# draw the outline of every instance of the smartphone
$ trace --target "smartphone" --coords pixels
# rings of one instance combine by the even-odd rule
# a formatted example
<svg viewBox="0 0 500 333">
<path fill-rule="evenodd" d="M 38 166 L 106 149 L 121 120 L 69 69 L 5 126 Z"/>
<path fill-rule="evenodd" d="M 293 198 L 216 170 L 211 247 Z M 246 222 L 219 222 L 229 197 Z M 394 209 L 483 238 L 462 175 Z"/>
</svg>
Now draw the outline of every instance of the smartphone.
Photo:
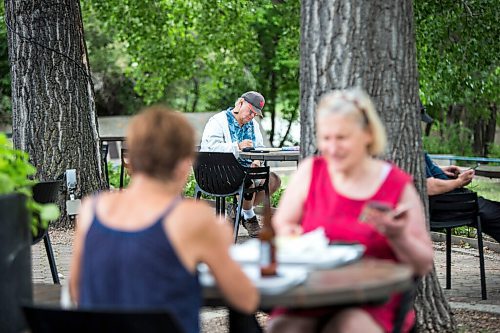
<svg viewBox="0 0 500 333">
<path fill-rule="evenodd" d="M 392 210 L 391 206 L 387 203 L 379 201 L 368 201 L 364 206 L 358 219 L 362 222 L 366 222 L 367 218 L 370 214 L 370 210 L 376 210 L 383 213 L 388 213 Z"/>
<path fill-rule="evenodd" d="M 374 209 L 384 213 L 391 211 L 391 207 L 388 203 L 377 201 L 369 201 L 366 205 L 366 207 L 370 209 Z"/>
</svg>

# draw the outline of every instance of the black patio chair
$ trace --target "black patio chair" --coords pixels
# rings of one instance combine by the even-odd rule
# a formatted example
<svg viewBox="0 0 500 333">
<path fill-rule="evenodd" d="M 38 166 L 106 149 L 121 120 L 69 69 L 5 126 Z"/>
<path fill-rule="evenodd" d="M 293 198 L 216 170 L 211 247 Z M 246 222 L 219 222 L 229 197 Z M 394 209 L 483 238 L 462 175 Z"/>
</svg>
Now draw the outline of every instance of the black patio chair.
<svg viewBox="0 0 500 333">
<path fill-rule="evenodd" d="M 23 311 L 32 333 L 64 333 L 68 332 L 77 333 L 104 333 L 112 332 L 131 333 L 154 332 L 165 332 L 180 333 L 184 332 L 180 327 L 176 319 L 168 312 L 163 310 L 155 311 L 122 310 L 118 311 L 96 310 L 66 310 L 59 308 L 43 306 L 23 306 Z"/>
<path fill-rule="evenodd" d="M 225 198 L 232 196 L 236 209 L 236 217 L 234 223 L 234 239 L 236 243 L 237 238 L 242 207 L 243 199 L 245 195 L 249 195 L 264 190 L 267 200 L 269 200 L 269 166 L 251 168 L 242 166 L 232 153 L 214 152 L 199 152 L 193 168 L 196 182 L 195 198 L 199 199 L 202 193 L 208 195 L 215 197 L 216 205 L 216 213 L 221 215 L 225 213 Z M 262 184 L 250 188 L 244 185 L 254 180 L 263 180 Z"/>
<path fill-rule="evenodd" d="M 485 272 L 481 220 L 479 210 L 477 193 L 466 190 L 455 191 L 433 196 L 429 196 L 430 224 L 431 230 L 441 229 L 445 229 L 446 233 L 446 289 L 451 289 L 451 229 L 461 226 L 471 226 L 477 229 L 477 233 L 479 257 L 480 271 L 481 294 L 483 301 L 487 299 L 485 276 Z"/>
<path fill-rule="evenodd" d="M 413 283 L 410 288 L 402 293 L 400 303 L 396 313 L 393 329 L 392 333 L 401 333 L 403 330 L 403 326 L 407 315 L 414 307 L 415 300 L 418 286 L 422 279 L 414 276 Z M 416 333 L 416 323 L 410 328 L 409 333 Z"/>
<path fill-rule="evenodd" d="M 37 183 L 33 188 L 33 198 L 36 202 L 45 204 L 46 203 L 57 203 L 62 181 L 58 180 L 53 181 L 46 181 Z M 48 260 L 52 276 L 53 282 L 58 284 L 60 283 L 50 238 L 48 230 L 48 225 L 46 228 L 42 226 L 41 222 L 37 216 L 34 217 L 38 219 L 38 225 L 37 234 L 33 236 L 32 243 L 34 245 L 43 239 Z"/>
</svg>

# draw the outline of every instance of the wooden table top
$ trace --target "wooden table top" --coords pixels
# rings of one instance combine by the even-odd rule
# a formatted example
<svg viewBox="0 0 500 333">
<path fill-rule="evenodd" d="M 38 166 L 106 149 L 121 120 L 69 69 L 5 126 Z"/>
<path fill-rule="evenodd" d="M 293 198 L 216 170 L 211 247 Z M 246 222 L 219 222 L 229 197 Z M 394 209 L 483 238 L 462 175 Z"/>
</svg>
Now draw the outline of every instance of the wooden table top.
<svg viewBox="0 0 500 333">
<path fill-rule="evenodd" d="M 500 178 L 500 166 L 495 166 L 479 165 L 475 170 L 475 175 L 480 176 L 491 178 Z"/>
<path fill-rule="evenodd" d="M 297 308 L 307 308 L 320 306 L 357 304 L 383 302 L 393 293 L 408 290 L 413 285 L 412 272 L 408 266 L 387 261 L 372 259 L 364 259 L 358 262 L 345 266 L 327 270 L 318 270 L 311 273 L 305 283 L 282 294 L 276 295 L 261 295 L 260 309 L 270 309 L 276 306 L 283 306 Z M 58 305 L 62 286 L 55 284 L 33 284 L 33 296 L 34 302 L 50 305 Z M 203 297 L 207 305 L 222 306 L 227 305 L 217 287 L 203 288 Z"/>
<path fill-rule="evenodd" d="M 100 140 L 103 141 L 109 142 L 116 141 L 125 141 L 126 139 L 126 137 L 124 136 L 100 136 Z"/>
<path fill-rule="evenodd" d="M 408 290 L 413 285 L 412 271 L 408 266 L 394 263 L 389 261 L 372 259 L 365 259 L 345 266 L 327 270 L 318 270 L 311 273 L 305 283 L 279 295 L 261 295 L 260 309 L 270 309 L 277 306 L 284 306 L 294 308 L 309 308 L 313 307 L 384 302 L 394 293 Z M 203 293 L 205 301 L 208 305 L 225 305 L 224 301 L 216 287 L 204 288 Z"/>
<path fill-rule="evenodd" d="M 245 159 L 257 160 L 268 161 L 294 161 L 298 162 L 300 158 L 300 151 L 273 151 L 271 152 L 262 153 L 248 152 L 240 152 L 238 157 Z"/>
</svg>

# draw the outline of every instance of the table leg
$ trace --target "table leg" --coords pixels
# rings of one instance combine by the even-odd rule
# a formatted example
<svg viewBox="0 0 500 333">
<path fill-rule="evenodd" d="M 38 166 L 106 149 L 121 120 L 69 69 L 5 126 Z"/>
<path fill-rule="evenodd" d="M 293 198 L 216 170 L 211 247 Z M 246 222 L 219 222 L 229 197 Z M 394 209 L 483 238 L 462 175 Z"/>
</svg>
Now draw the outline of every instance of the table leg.
<svg viewBox="0 0 500 333">
<path fill-rule="evenodd" d="M 233 309 L 229 309 L 229 333 L 262 333 L 263 331 L 256 319 L 255 314 L 250 315 L 242 313 L 238 311 Z"/>
</svg>

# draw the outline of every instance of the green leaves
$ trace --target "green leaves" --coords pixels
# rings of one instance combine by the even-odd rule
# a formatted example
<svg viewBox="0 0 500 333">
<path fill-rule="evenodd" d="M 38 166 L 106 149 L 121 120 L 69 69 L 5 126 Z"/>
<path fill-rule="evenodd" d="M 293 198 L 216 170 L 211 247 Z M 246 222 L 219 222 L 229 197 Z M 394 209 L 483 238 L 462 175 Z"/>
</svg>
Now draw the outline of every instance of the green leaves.
<svg viewBox="0 0 500 333">
<path fill-rule="evenodd" d="M 12 148 L 12 145 L 7 138 L 4 133 L 0 133 L 0 194 L 6 194 L 14 192 L 19 192 L 28 195 L 31 193 L 31 187 L 36 183 L 28 178 L 36 173 L 36 169 L 29 163 L 27 154 L 21 151 Z"/>
<path fill-rule="evenodd" d="M 4 133 L 0 133 L 0 195 L 15 193 L 21 193 L 27 197 L 27 208 L 32 214 L 32 230 L 35 235 L 38 224 L 38 216 L 43 227 L 47 227 L 48 221 L 57 219 L 60 213 L 58 207 L 53 204 L 40 204 L 34 201 L 32 197 L 32 187 L 37 182 L 29 178 L 36 173 L 35 167 L 30 164 L 28 154 L 19 150 L 14 149 Z"/>
<path fill-rule="evenodd" d="M 494 0 L 480 0 L 464 2 L 449 1 L 437 2 L 420 0 L 415 2 L 415 12 L 418 61 L 421 91 L 421 96 L 425 105 L 434 105 L 439 108 L 444 109 L 453 104 L 465 105 L 469 111 L 476 112 L 486 109 L 491 102 L 499 104 L 500 86 L 498 82 L 498 75 L 491 75 L 499 69 L 500 45 L 497 40 L 500 33 L 498 22 L 498 6 Z"/>
</svg>

